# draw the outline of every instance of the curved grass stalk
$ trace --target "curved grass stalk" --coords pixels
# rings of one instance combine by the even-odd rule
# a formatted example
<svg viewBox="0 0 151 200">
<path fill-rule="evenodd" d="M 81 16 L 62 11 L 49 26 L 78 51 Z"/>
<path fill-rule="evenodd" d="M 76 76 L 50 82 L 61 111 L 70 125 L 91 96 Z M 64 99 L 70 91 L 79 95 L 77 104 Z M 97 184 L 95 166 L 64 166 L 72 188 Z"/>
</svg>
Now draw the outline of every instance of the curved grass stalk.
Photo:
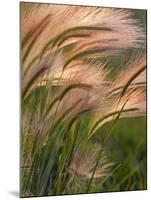
<svg viewBox="0 0 151 200">
<path fill-rule="evenodd" d="M 140 69 L 131 77 L 123 88 L 122 93 L 121 91 L 121 96 L 123 96 L 127 90 L 127 89 L 134 79 L 136 79 L 138 75 L 142 73 L 146 68 L 147 66 L 146 65 L 144 66 Z"/>
<path fill-rule="evenodd" d="M 85 57 L 86 56 L 93 55 L 94 53 L 94 55 L 98 53 L 102 53 L 103 52 L 112 50 L 112 48 L 95 48 L 97 49 L 93 49 L 85 50 L 72 56 L 72 57 L 67 60 L 63 67 L 63 72 L 66 68 L 73 60 Z"/>
<path fill-rule="evenodd" d="M 89 136 L 89 140 L 95 132 L 97 128 L 102 122 L 111 117 L 117 115 L 116 120 L 115 120 L 116 122 L 119 118 L 122 112 L 123 113 L 131 111 L 136 111 L 137 109 L 138 108 L 125 109 L 124 111 L 124 108 L 126 105 L 129 99 L 127 99 L 120 110 L 118 112 L 117 110 L 113 112 L 106 115 L 98 120 L 93 126 L 91 130 Z"/>
<path fill-rule="evenodd" d="M 39 75 L 40 76 L 46 72 L 47 69 L 48 71 L 48 67 L 44 67 L 40 69 L 35 73 L 35 74 L 30 80 L 24 89 L 22 94 L 22 98 L 25 99 L 28 92 L 32 85 L 35 81 L 38 77 L 39 79 Z"/>
<path fill-rule="evenodd" d="M 140 88 L 145 88 L 146 86 L 146 82 L 145 81 L 143 82 L 135 83 L 131 83 L 127 89 L 131 89 L 130 90 L 137 87 Z M 116 95 L 122 92 L 120 91 L 123 89 L 124 85 L 116 88 L 115 88 L 110 92 L 108 92 L 110 93 L 106 96 L 109 97 L 113 95 Z"/>
<path fill-rule="evenodd" d="M 91 85 L 85 84 L 73 84 L 64 89 L 64 91 L 60 94 L 62 95 L 60 95 L 53 100 L 49 106 L 46 112 L 45 116 L 47 116 L 54 105 L 57 101 L 61 101 L 65 96 L 66 94 L 72 90 L 77 88 L 81 89 L 85 89 L 83 90 L 87 89 L 91 89 L 93 87 Z"/>
<path fill-rule="evenodd" d="M 48 24 L 50 21 L 50 15 L 49 15 L 45 17 L 40 24 L 37 29 L 35 33 L 34 31 L 35 36 L 32 40 L 27 48 L 27 51 L 26 49 L 24 56 L 23 54 L 22 62 L 24 63 L 27 58 L 27 57 L 29 54 L 33 46 L 42 32 L 43 32 L 45 28 Z M 29 41 L 29 38 L 26 38 L 25 42 L 24 40 L 23 43 L 23 48 L 26 43 L 28 39 Z"/>
<path fill-rule="evenodd" d="M 65 38 L 65 40 L 68 39 L 68 37 L 71 37 L 71 35 L 67 36 L 65 35 L 71 32 L 72 34 L 72 32 L 84 30 L 85 31 L 97 30 L 98 32 L 98 30 L 101 31 L 112 31 L 112 29 L 107 27 L 90 26 L 81 26 L 77 27 L 79 26 L 71 28 L 70 28 L 64 31 L 60 34 L 54 38 L 50 39 L 46 44 L 41 53 L 42 56 L 49 48 L 49 45 L 51 45 L 50 49 L 51 48 L 53 48 L 53 47 L 58 45 L 59 46 L 60 46 Z"/>
</svg>

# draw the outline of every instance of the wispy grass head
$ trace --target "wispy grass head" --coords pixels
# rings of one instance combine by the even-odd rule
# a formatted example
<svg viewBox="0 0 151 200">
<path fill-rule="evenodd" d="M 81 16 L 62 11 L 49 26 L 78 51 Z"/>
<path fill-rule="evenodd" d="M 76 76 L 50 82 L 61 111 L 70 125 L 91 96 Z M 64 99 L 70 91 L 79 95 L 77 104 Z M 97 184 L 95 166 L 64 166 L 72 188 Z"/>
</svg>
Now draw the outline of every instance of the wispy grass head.
<svg viewBox="0 0 151 200">
<path fill-rule="evenodd" d="M 109 171 L 111 170 L 111 166 L 113 166 L 113 162 L 112 164 L 107 157 L 106 153 L 102 151 L 102 150 L 98 144 L 89 144 L 89 146 L 83 150 L 83 149 L 79 147 L 74 153 L 69 169 L 73 176 L 74 177 L 78 176 L 79 179 L 91 179 L 95 166 L 95 160 L 96 160 L 100 157 L 99 163 L 93 177 L 95 178 L 93 179 L 101 178 L 108 175 Z"/>
</svg>

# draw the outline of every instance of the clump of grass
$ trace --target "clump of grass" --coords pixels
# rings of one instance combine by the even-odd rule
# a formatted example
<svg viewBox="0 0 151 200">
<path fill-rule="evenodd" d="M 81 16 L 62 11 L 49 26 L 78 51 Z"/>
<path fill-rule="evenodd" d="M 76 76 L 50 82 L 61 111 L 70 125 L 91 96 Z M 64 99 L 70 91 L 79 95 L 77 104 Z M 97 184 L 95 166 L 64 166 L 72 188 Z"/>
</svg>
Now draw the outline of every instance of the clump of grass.
<svg viewBox="0 0 151 200">
<path fill-rule="evenodd" d="M 118 167 L 112 159 L 110 162 L 110 155 L 106 148 L 109 137 L 120 118 L 128 118 L 141 117 L 146 115 L 146 62 L 145 47 L 141 46 L 145 38 L 142 27 L 139 26 L 137 21 L 132 18 L 130 13 L 121 9 L 80 7 L 72 6 L 62 6 L 61 11 L 58 5 L 21 3 L 21 20 L 22 28 L 21 33 L 22 39 L 21 43 L 22 75 L 21 79 L 22 85 L 22 100 L 21 163 L 21 197 L 34 196 L 84 193 L 105 191 L 104 187 L 104 183 L 108 182 Z M 109 62 L 110 56 L 123 55 L 123 52 L 132 47 L 136 48 L 138 53 L 121 67 L 123 70 L 111 78 L 112 68 L 109 68 Z M 94 140 L 94 136 L 98 135 L 98 131 L 108 122 L 114 122 L 104 137 L 100 133 L 98 141 Z M 145 50 L 138 50 L 140 48 Z"/>
</svg>

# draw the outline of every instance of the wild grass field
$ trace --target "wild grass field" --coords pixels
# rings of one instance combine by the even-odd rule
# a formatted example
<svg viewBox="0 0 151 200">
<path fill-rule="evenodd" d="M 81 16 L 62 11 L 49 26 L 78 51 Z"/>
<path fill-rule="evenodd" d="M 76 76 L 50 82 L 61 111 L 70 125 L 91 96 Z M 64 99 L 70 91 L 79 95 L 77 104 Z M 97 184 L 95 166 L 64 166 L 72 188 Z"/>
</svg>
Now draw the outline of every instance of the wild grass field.
<svg viewBox="0 0 151 200">
<path fill-rule="evenodd" d="M 146 60 L 146 10 L 138 10 L 64 5 L 29 3 L 21 2 L 21 108 L 20 167 L 20 196 L 23 197 L 89 193 L 119 191 L 139 190 L 143 190 L 147 189 L 147 138 L 146 115 L 146 69 L 147 65 Z"/>
</svg>

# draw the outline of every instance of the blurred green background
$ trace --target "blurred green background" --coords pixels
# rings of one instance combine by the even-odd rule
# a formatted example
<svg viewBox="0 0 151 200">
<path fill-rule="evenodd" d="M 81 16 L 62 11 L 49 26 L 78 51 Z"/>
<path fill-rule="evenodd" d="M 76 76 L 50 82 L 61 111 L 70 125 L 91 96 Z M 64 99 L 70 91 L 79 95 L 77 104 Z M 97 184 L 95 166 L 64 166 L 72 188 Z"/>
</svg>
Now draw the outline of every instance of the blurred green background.
<svg viewBox="0 0 151 200">
<path fill-rule="evenodd" d="M 110 158 L 115 164 L 113 169 L 114 173 L 111 173 L 107 179 L 103 181 L 103 183 L 100 188 L 100 191 L 116 191 L 139 190 L 143 190 L 147 189 L 147 136 L 146 117 L 140 117 L 138 118 L 130 118 L 120 119 L 117 123 L 109 139 L 106 143 L 106 149 L 110 154 Z M 99 130 L 95 136 L 94 140 L 101 142 L 102 138 L 106 136 L 106 135 L 111 129 L 113 122 L 109 122 L 111 123 L 106 124 Z M 97 187 L 96 192 L 99 192 Z M 94 190 L 93 186 L 92 188 Z"/>
</svg>

